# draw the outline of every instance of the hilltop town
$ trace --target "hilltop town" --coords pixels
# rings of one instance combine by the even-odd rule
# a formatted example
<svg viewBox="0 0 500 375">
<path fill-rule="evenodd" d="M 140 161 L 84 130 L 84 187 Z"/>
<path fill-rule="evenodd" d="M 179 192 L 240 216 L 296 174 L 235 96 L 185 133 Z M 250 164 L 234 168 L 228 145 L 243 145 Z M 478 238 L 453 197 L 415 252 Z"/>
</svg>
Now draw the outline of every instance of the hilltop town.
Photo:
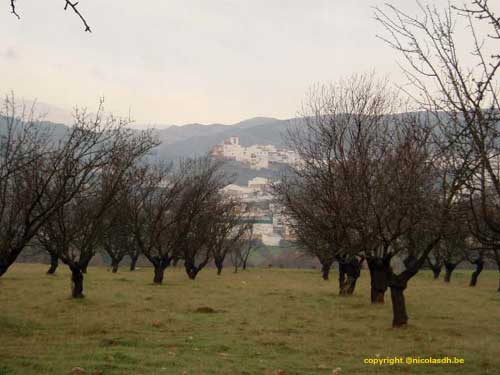
<svg viewBox="0 0 500 375">
<path fill-rule="evenodd" d="M 234 160 L 242 163 L 253 169 L 268 169 L 274 164 L 280 163 L 294 165 L 298 160 L 298 155 L 293 151 L 272 145 L 262 145 L 256 144 L 247 147 L 240 145 L 240 137 L 231 137 L 224 140 L 222 144 L 215 145 L 210 152 L 211 156 L 223 158 L 227 160 Z"/>
</svg>

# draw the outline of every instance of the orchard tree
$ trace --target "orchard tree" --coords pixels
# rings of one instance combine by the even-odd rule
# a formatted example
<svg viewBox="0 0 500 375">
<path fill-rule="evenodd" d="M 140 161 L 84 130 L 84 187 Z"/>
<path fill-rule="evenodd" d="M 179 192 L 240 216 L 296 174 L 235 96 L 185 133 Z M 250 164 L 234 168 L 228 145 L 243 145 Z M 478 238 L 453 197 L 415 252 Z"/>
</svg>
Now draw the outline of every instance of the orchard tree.
<svg viewBox="0 0 500 375">
<path fill-rule="evenodd" d="M 353 266 L 366 258 L 370 270 L 371 282 L 371 299 L 373 303 L 383 303 L 386 289 L 390 287 L 393 310 L 393 326 L 398 327 L 408 323 L 404 293 L 410 279 L 417 273 L 440 240 L 462 176 L 449 170 L 450 156 L 436 147 L 436 131 L 428 117 L 420 113 L 408 113 L 406 103 L 398 98 L 398 93 L 389 88 L 387 80 L 378 80 L 372 75 L 364 75 L 351 78 L 331 85 L 314 88 L 306 105 L 301 124 L 291 132 L 292 148 L 299 154 L 300 160 L 293 172 L 301 178 L 289 186 L 300 186 L 301 180 L 306 180 L 299 202 L 307 209 L 314 205 L 310 215 L 295 215 L 294 220 L 308 217 L 317 236 L 335 251 L 337 259 Z M 404 261 L 404 268 L 396 270 L 391 263 L 398 258 Z"/>
<path fill-rule="evenodd" d="M 232 204 L 225 204 L 223 196 L 221 192 L 222 188 L 228 184 L 228 177 L 222 169 L 222 162 L 214 160 L 208 156 L 186 160 L 181 162 L 180 168 L 187 173 L 187 179 L 177 205 L 176 210 L 180 219 L 176 224 L 176 228 L 172 235 L 178 237 L 179 251 L 179 256 L 183 261 L 186 272 L 189 278 L 194 280 L 198 274 L 212 259 L 214 253 L 213 249 L 218 246 L 220 235 L 218 225 L 220 220 L 234 213 Z"/>
<path fill-rule="evenodd" d="M 414 16 L 391 4 L 376 9 L 375 16 L 387 32 L 382 38 L 404 58 L 405 64 L 404 71 L 412 88 L 412 96 L 421 108 L 433 114 L 443 136 L 442 149 L 448 151 L 452 150 L 457 156 L 457 160 L 469 161 L 457 166 L 456 173 L 467 177 L 463 194 L 471 197 L 471 208 L 474 212 L 473 234 L 486 250 L 496 252 L 496 238 L 500 222 L 492 209 L 500 199 L 500 175 L 498 167 L 500 108 L 497 73 L 500 68 L 500 56 L 497 51 L 500 37 L 499 4 L 486 0 L 473 0 L 463 3 L 452 3 L 442 10 L 429 6 L 421 6 L 419 15 Z M 468 29 L 468 39 L 458 35 L 457 30 Z M 460 48 L 465 39 L 466 50 Z M 463 61 L 470 61 L 466 66 Z M 480 260 L 478 267 L 482 268 Z"/>
<path fill-rule="evenodd" d="M 230 254 L 231 262 L 234 268 L 234 273 L 237 273 L 240 267 L 244 271 L 248 268 L 248 261 L 251 254 L 257 247 L 261 245 L 261 239 L 256 238 L 254 230 L 254 219 L 247 216 L 244 220 L 244 227 L 245 229 L 238 241 L 234 245 Z"/>
<path fill-rule="evenodd" d="M 129 131 L 125 131 L 124 124 L 111 117 L 104 118 L 102 101 L 96 115 L 92 119 L 83 111 L 76 111 L 74 124 L 59 138 L 53 137 L 51 128 L 42 124 L 36 117 L 34 108 L 28 109 L 17 106 L 13 95 L 5 99 L 0 121 L 4 122 L 0 136 L 0 276 L 4 274 L 20 253 L 36 236 L 49 219 L 62 210 L 89 184 L 94 180 L 97 172 L 107 164 L 112 156 L 128 145 Z M 150 135 L 144 135 L 136 139 L 138 149 L 143 145 L 147 149 L 151 146 Z"/>
<path fill-rule="evenodd" d="M 221 212 L 213 218 L 214 221 L 211 227 L 211 233 L 212 239 L 211 250 L 214 262 L 217 270 L 217 274 L 221 275 L 227 255 L 237 251 L 240 247 L 245 245 L 243 238 L 250 232 L 251 224 L 245 222 L 244 219 L 246 216 L 240 200 L 233 197 L 226 196 L 221 196 L 218 206 L 214 212 Z"/>
<path fill-rule="evenodd" d="M 135 253 L 136 245 L 129 219 L 129 215 L 127 211 L 128 206 L 125 200 L 126 196 L 120 191 L 116 200 L 111 207 L 106 210 L 102 222 L 103 231 L 101 231 L 101 235 L 99 240 L 99 244 L 104 252 L 111 258 L 111 268 L 113 273 L 117 272 L 120 263 L 126 255 L 130 255 L 132 260 L 131 269 L 134 269 L 137 258 L 132 258 Z"/>
<path fill-rule="evenodd" d="M 146 164 L 135 168 L 131 173 L 127 190 L 128 218 L 137 249 L 150 261 L 154 268 L 154 276 L 153 283 L 162 284 L 165 270 L 178 255 L 180 243 L 179 233 L 175 231 L 182 218 L 182 214 L 177 208 L 179 204 L 181 194 L 185 186 L 186 174 L 183 170 L 174 171 L 172 166 L 163 164 L 156 165 Z"/>
<path fill-rule="evenodd" d="M 106 227 L 104 217 L 116 202 L 116 197 L 119 193 L 127 171 L 156 144 L 149 132 L 136 133 L 124 127 L 129 123 L 104 116 L 102 106 L 91 121 L 85 114 L 77 115 L 73 131 L 78 128 L 94 140 L 96 136 L 98 141 L 93 143 L 91 149 L 83 150 L 77 148 L 77 152 L 86 152 L 85 157 L 72 160 L 70 165 L 55 171 L 55 178 L 45 191 L 41 199 L 42 203 L 54 200 L 62 190 L 64 196 L 71 196 L 68 200 L 58 206 L 42 225 L 38 233 L 38 240 L 49 253 L 55 253 L 71 269 L 72 293 L 73 298 L 83 298 L 83 276 L 90 261 L 96 252 Z M 90 123 L 99 125 L 87 132 L 86 125 Z M 79 184 L 75 187 L 75 180 Z"/>
</svg>

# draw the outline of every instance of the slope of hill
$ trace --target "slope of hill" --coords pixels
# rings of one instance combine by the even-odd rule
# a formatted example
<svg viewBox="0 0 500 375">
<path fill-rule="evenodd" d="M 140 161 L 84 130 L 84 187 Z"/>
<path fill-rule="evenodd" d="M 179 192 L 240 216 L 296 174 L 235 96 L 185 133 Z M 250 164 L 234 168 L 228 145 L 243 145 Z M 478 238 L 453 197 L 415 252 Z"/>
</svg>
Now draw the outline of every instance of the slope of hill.
<svg viewBox="0 0 500 375">
<path fill-rule="evenodd" d="M 157 154 L 160 158 L 171 160 L 180 157 L 186 157 L 196 155 L 201 155 L 207 153 L 211 147 L 222 142 L 226 139 L 232 136 L 236 136 L 240 137 L 240 143 L 245 146 L 256 144 L 269 144 L 277 146 L 283 146 L 285 142 L 283 138 L 290 123 L 290 120 L 281 120 L 269 118 L 256 118 L 235 124 L 231 126 L 211 125 L 203 126 L 203 129 L 196 129 L 198 133 L 192 131 L 191 136 L 179 137 L 174 141 L 168 141 L 169 137 L 174 137 L 177 135 L 169 132 L 170 128 L 162 130 L 160 138 L 163 143 L 158 147 Z M 175 132 L 180 131 L 185 127 L 174 129 Z"/>
</svg>

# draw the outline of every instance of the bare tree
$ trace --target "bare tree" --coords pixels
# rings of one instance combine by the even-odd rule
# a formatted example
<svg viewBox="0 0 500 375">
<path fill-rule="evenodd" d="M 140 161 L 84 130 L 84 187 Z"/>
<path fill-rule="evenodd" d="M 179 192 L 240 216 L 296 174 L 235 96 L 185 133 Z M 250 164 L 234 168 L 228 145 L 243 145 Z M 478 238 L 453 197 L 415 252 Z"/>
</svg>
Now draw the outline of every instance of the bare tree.
<svg viewBox="0 0 500 375">
<path fill-rule="evenodd" d="M 179 244 L 180 256 L 183 261 L 186 272 L 189 278 L 194 280 L 199 272 L 209 263 L 213 256 L 213 250 L 219 240 L 217 224 L 229 208 L 230 215 L 231 205 L 223 204 L 223 197 L 220 190 L 228 184 L 228 177 L 222 169 L 222 162 L 213 160 L 209 156 L 185 160 L 181 164 L 181 168 L 187 172 L 187 180 L 177 208 L 181 218 L 178 222 L 176 232 L 179 237 Z"/>
<path fill-rule="evenodd" d="M 291 134 L 291 144 L 302 159 L 293 172 L 307 182 L 302 189 L 311 199 L 301 199 L 305 208 L 314 207 L 309 215 L 300 214 L 293 218 L 303 221 L 307 217 L 318 238 L 331 247 L 338 260 L 351 267 L 366 258 L 370 269 L 373 304 L 383 302 L 386 289 L 390 287 L 393 310 L 393 326 L 402 326 L 408 322 L 404 294 L 408 282 L 420 269 L 431 251 L 440 241 L 444 224 L 458 188 L 459 175 L 449 173 L 447 154 L 440 152 L 434 141 L 434 129 L 427 117 L 419 113 L 404 113 L 407 107 L 389 87 L 387 81 L 375 79 L 373 75 L 357 76 L 330 86 L 321 86 L 313 89 L 300 125 Z M 404 269 L 396 270 L 392 265 L 392 260 L 404 258 Z M 360 271 L 353 269 L 354 276 Z"/>
<path fill-rule="evenodd" d="M 213 217 L 213 223 L 211 228 L 212 244 L 212 253 L 215 265 L 217 269 L 217 274 L 220 275 L 224 266 L 225 261 L 228 254 L 238 251 L 239 247 L 244 246 L 243 238 L 249 233 L 252 224 L 244 223 L 244 216 L 245 213 L 242 208 L 242 204 L 239 200 L 232 197 L 223 196 L 219 203 L 220 208 L 213 211 L 221 213 Z"/>
<path fill-rule="evenodd" d="M 46 221 L 66 204 L 72 200 L 93 177 L 98 169 L 103 166 L 113 147 L 119 145 L 116 134 L 123 134 L 121 127 L 116 125 L 116 121 L 112 119 L 108 122 L 102 119 L 102 102 L 96 117 L 91 121 L 85 112 L 77 111 L 75 123 L 59 141 L 51 137 L 51 130 L 37 121 L 34 109 L 19 108 L 15 103 L 13 96 L 5 98 L 2 119 L 5 123 L 0 145 L 0 220 L 1 224 L 0 235 L 0 276 L 4 274 L 20 253 L 35 236 Z"/>
<path fill-rule="evenodd" d="M 129 219 L 136 246 L 140 251 L 154 266 L 154 283 L 162 284 L 165 270 L 178 255 L 180 240 L 176 227 L 181 219 L 181 212 L 176 209 L 182 192 L 184 188 L 186 175 L 182 170 L 174 172 L 171 166 L 163 164 L 159 165 L 144 165 L 135 169 L 130 180 L 127 196 Z"/>
<path fill-rule="evenodd" d="M 240 238 L 234 245 L 230 253 L 231 262 L 234 268 L 234 273 L 237 273 L 240 268 L 244 271 L 248 269 L 248 262 L 253 251 L 257 249 L 262 243 L 261 239 L 257 238 L 254 231 L 254 218 L 245 215 L 245 217 L 243 220 L 245 228 Z"/>
<path fill-rule="evenodd" d="M 72 271 L 72 297 L 77 298 L 83 297 L 83 276 L 88 264 L 96 252 L 105 228 L 104 214 L 117 202 L 115 198 L 120 191 L 124 176 L 137 160 L 146 154 L 156 143 L 148 132 L 136 134 L 125 128 L 126 121 L 115 120 L 112 116 L 104 117 L 102 105 L 92 121 L 83 113 L 76 113 L 76 122 L 72 129 L 68 140 L 63 140 L 63 148 L 73 147 L 71 135 L 83 133 L 92 140 L 91 143 L 78 142 L 70 156 L 80 156 L 79 158 L 69 159 L 68 163 L 55 171 L 54 178 L 42 196 L 40 205 L 55 200 L 61 193 L 66 198 L 42 224 L 38 233 L 38 241 L 51 253 L 55 253 Z"/>
<path fill-rule="evenodd" d="M 136 246 L 135 241 L 130 223 L 128 219 L 130 217 L 127 211 L 128 206 L 124 194 L 118 193 L 118 198 L 114 204 L 105 211 L 102 224 L 104 230 L 101 233 L 99 243 L 104 251 L 111 259 L 111 266 L 113 274 L 117 272 L 120 263 L 126 255 L 131 255 L 132 260 L 131 269 L 134 270 L 136 258 L 132 258 L 135 253 Z"/>
<path fill-rule="evenodd" d="M 306 254 L 316 257 L 321 265 L 321 273 L 324 280 L 328 280 L 331 267 L 335 261 L 339 244 L 335 237 L 338 226 L 331 226 L 339 222 L 330 220 L 330 213 L 318 204 L 322 201 L 318 199 L 321 192 L 318 192 L 313 180 L 304 175 L 299 175 L 301 171 L 292 175 L 282 176 L 281 180 L 273 185 L 273 192 L 279 203 L 284 206 L 287 219 L 287 223 L 297 237 Z"/>
<path fill-rule="evenodd" d="M 491 186 L 484 186 L 481 183 L 481 188 L 478 190 L 471 188 L 469 198 L 471 211 L 469 226 L 472 233 L 479 244 L 473 247 L 473 255 L 469 257 L 469 261 L 476 266 L 476 271 L 472 274 L 470 286 L 475 286 L 477 282 L 477 278 L 484 267 L 484 259 L 491 259 L 496 265 L 500 274 L 500 237 L 498 231 L 494 230 L 494 225 L 500 221 L 498 204 L 496 200 L 496 195 Z M 500 291 L 500 276 L 499 283 L 498 291 Z"/>
<path fill-rule="evenodd" d="M 433 276 L 435 280 L 439 279 L 442 269 L 444 263 L 440 252 L 435 249 L 433 249 L 430 253 L 427 259 L 427 264 L 433 273 Z"/>
<path fill-rule="evenodd" d="M 497 4 L 484 0 L 473 0 L 461 5 L 450 4 L 444 9 L 440 10 L 435 7 L 420 5 L 420 14 L 416 16 L 410 15 L 394 5 L 389 4 L 382 8 L 376 8 L 375 15 L 386 31 L 385 41 L 400 53 L 406 63 L 404 71 L 415 92 L 411 95 L 421 107 L 433 114 L 444 137 L 441 147 L 448 151 L 452 150 L 462 162 L 457 164 L 456 172 L 468 177 L 464 193 L 488 204 L 470 205 L 475 212 L 474 219 L 485 221 L 474 225 L 476 238 L 486 248 L 492 250 L 499 224 L 491 214 L 489 207 L 500 199 L 500 175 L 498 167 L 499 143 L 499 109 L 497 73 L 500 67 L 500 56 L 497 51 L 497 43 L 500 37 L 499 9 Z M 468 39 L 459 38 L 456 31 L 460 28 L 469 30 Z M 458 48 L 464 40 L 469 43 L 467 52 Z M 464 65 L 465 52 L 471 64 Z"/>
</svg>

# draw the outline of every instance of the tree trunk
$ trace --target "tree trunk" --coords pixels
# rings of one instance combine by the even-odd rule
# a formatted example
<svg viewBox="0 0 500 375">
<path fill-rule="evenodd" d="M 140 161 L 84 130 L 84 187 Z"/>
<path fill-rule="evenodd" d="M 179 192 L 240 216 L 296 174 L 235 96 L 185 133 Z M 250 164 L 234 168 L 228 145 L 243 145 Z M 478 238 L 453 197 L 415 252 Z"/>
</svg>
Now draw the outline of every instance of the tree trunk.
<svg viewBox="0 0 500 375">
<path fill-rule="evenodd" d="M 0 277 L 7 271 L 8 267 L 9 266 L 7 266 L 1 262 L 0 263 Z"/>
<path fill-rule="evenodd" d="M 195 280 L 196 277 L 199 271 L 199 269 L 190 262 L 185 262 L 185 269 L 188 276 L 190 280 Z"/>
<path fill-rule="evenodd" d="M 51 275 L 54 274 L 58 266 L 58 256 L 53 254 L 50 254 L 50 266 L 47 272 L 47 274 Z"/>
<path fill-rule="evenodd" d="M 165 267 L 164 267 L 160 264 L 154 264 L 154 278 L 153 282 L 156 284 L 162 284 L 164 276 Z"/>
<path fill-rule="evenodd" d="M 470 282 L 469 286 L 472 287 L 476 286 L 478 278 L 483 269 L 484 265 L 484 261 L 481 259 L 479 259 L 473 263 L 476 267 L 475 271 L 472 273 Z"/>
<path fill-rule="evenodd" d="M 348 275 L 343 284 L 341 287 L 339 294 L 341 296 L 348 296 L 352 295 L 355 289 L 357 278 L 355 278 L 350 275 Z"/>
<path fill-rule="evenodd" d="M 326 261 L 321 263 L 322 267 L 321 270 L 323 280 L 327 281 L 328 279 L 329 281 L 329 276 L 332 264 L 332 262 L 331 262 Z"/>
<path fill-rule="evenodd" d="M 446 262 L 445 263 L 445 268 L 446 272 L 445 274 L 444 281 L 448 283 L 451 281 L 451 276 L 453 272 L 457 265 L 457 264 Z"/>
<path fill-rule="evenodd" d="M 247 268 L 247 259 L 244 259 L 242 263 L 242 269 L 244 272 Z"/>
<path fill-rule="evenodd" d="M 221 274 L 223 267 L 223 261 L 222 261 L 215 259 L 214 258 L 214 262 L 217 270 L 217 275 L 221 275 Z"/>
<path fill-rule="evenodd" d="M 347 295 L 351 295 L 354 293 L 358 277 L 348 277 L 348 282 Z"/>
<path fill-rule="evenodd" d="M 72 297 L 75 298 L 82 298 L 84 297 L 83 292 L 83 281 L 84 277 L 83 275 L 83 271 L 80 267 L 76 266 L 74 267 L 70 267 L 72 274 L 71 278 L 72 284 Z"/>
<path fill-rule="evenodd" d="M 370 273 L 371 283 L 371 304 L 384 304 L 385 300 L 385 293 L 388 287 L 388 274 L 390 270 L 390 258 L 386 257 L 387 258 L 370 258 L 368 261 L 368 265 Z"/>
<path fill-rule="evenodd" d="M 82 267 L 81 269 L 82 273 L 86 274 L 87 273 L 88 263 L 90 262 L 86 262 Z"/>
<path fill-rule="evenodd" d="M 21 251 L 22 250 L 14 250 L 10 248 L 5 249 L 6 253 L 7 251 L 6 255 L 1 258 L 0 259 L 0 277 L 4 275 L 7 271 L 10 266 L 14 263 Z M 1 248 L 0 249 L 0 255 L 2 254 L 2 250 L 5 250 Z"/>
<path fill-rule="evenodd" d="M 339 261 L 339 285 L 340 289 L 338 294 L 342 296 L 347 296 L 352 295 L 355 289 L 356 283 L 360 275 L 361 264 L 356 258 L 348 262 Z"/>
<path fill-rule="evenodd" d="M 130 267 L 130 271 L 135 271 L 136 269 L 136 265 L 138 258 L 138 256 L 130 256 L 131 260 Z"/>
<path fill-rule="evenodd" d="M 344 286 L 346 283 L 346 274 L 345 274 L 343 265 L 340 261 L 339 263 L 339 294 L 342 295 L 343 295 Z"/>
<path fill-rule="evenodd" d="M 119 261 L 113 259 L 112 262 L 112 273 L 117 273 L 119 266 Z"/>
<path fill-rule="evenodd" d="M 390 285 L 393 314 L 393 319 L 392 326 L 396 328 L 398 327 L 402 327 L 407 325 L 408 319 L 406 308 L 404 293 L 405 287 L 400 286 Z"/>
<path fill-rule="evenodd" d="M 433 274 L 433 276 L 434 280 L 440 279 L 439 278 L 442 268 L 442 266 L 433 266 L 431 267 Z"/>
</svg>

